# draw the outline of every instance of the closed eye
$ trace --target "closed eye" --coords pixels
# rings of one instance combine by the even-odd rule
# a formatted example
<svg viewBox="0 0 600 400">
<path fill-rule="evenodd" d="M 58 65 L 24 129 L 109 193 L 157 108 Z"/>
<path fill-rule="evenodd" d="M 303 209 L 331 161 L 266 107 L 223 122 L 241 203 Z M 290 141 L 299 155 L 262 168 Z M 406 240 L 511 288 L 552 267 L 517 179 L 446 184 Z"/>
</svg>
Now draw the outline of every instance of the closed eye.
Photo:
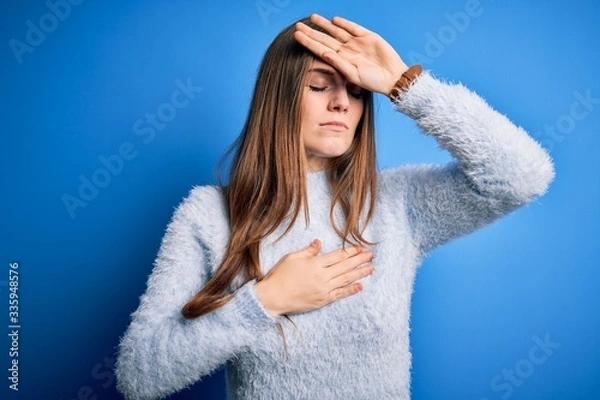
<svg viewBox="0 0 600 400">
<path fill-rule="evenodd" d="M 357 99 L 361 99 L 363 95 L 363 93 L 362 88 L 361 90 L 357 92 L 348 90 L 349 94 L 353 97 Z"/>
<path fill-rule="evenodd" d="M 325 87 L 321 87 L 310 85 L 309 84 L 309 89 L 316 92 L 322 92 L 326 90 L 327 89 L 326 85 Z"/>
<path fill-rule="evenodd" d="M 347 90 L 349 94 L 355 98 L 359 99 L 363 97 L 364 91 L 360 86 L 353 84 L 347 84 Z"/>
<path fill-rule="evenodd" d="M 350 86 L 350 84 L 347 88 L 348 93 L 353 97 L 357 99 L 361 99 L 364 93 L 363 89 L 355 85 Z M 312 91 L 319 92 L 323 92 L 328 89 L 328 86 L 318 87 L 320 86 L 309 85 L 309 89 Z"/>
</svg>

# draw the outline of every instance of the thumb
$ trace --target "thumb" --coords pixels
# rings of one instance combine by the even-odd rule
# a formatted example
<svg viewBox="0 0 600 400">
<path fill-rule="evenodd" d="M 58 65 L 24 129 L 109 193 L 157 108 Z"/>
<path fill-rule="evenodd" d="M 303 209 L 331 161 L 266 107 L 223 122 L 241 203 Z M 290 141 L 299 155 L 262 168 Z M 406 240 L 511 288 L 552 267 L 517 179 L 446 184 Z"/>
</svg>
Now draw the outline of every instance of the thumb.
<svg viewBox="0 0 600 400">
<path fill-rule="evenodd" d="M 304 251 L 308 252 L 310 256 L 317 256 L 319 253 L 322 247 L 322 243 L 319 239 L 315 239 L 309 246 L 304 249 Z"/>
</svg>

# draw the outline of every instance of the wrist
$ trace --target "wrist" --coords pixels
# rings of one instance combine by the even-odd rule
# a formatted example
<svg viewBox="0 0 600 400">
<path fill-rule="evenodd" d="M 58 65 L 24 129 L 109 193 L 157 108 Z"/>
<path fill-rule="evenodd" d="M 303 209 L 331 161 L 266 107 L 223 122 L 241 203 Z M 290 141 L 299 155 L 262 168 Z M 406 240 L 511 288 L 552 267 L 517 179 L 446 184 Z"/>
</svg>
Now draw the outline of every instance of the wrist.
<svg viewBox="0 0 600 400">
<path fill-rule="evenodd" d="M 277 302 L 274 300 L 267 282 L 263 279 L 254 285 L 254 290 L 257 298 L 263 307 L 270 315 L 275 316 L 279 316 L 285 313 L 277 307 Z"/>
<path fill-rule="evenodd" d="M 403 72 L 398 80 L 394 85 L 390 91 L 388 92 L 388 96 L 393 103 L 397 102 L 403 93 L 407 91 L 411 85 L 421 74 L 423 70 L 421 65 L 417 64 L 414 64 Z"/>
<path fill-rule="evenodd" d="M 382 92 L 383 95 L 388 96 L 397 84 L 398 80 L 409 68 L 410 67 L 403 63 L 399 64 L 396 68 L 394 68 L 392 74 L 391 72 L 390 80 L 388 83 L 384 92 Z"/>
</svg>

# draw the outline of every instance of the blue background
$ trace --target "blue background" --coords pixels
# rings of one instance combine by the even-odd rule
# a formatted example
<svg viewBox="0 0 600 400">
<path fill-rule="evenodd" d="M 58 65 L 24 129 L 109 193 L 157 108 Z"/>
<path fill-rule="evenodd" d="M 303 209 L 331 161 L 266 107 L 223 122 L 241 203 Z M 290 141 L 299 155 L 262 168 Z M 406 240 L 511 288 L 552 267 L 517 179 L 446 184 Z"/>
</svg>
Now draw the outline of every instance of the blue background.
<svg viewBox="0 0 600 400">
<path fill-rule="evenodd" d="M 0 280 L 1 316 L 1 397 L 28 399 L 118 399 L 111 368 L 119 336 L 123 334 L 142 294 L 166 226 L 175 207 L 194 185 L 215 183 L 213 166 L 243 126 L 259 61 L 271 40 L 288 24 L 314 11 L 353 19 L 385 37 L 408 63 L 420 62 L 440 78 L 462 82 L 541 141 L 555 161 L 558 176 L 545 197 L 486 228 L 434 251 L 418 272 L 412 308 L 413 399 L 600 399 L 600 231 L 600 146 L 599 7 L 596 1 L 481 1 L 467 21 L 456 16 L 469 10 L 468 0 L 428 1 L 330 2 L 281 0 L 207 2 L 171 1 L 83 2 L 60 12 L 64 20 L 45 16 L 52 11 L 44 1 L 2 1 L 0 17 L 2 103 Z M 411 119 L 391 111 L 388 99 L 376 98 L 380 167 L 419 162 L 447 162 L 450 157 L 431 139 L 418 134 Z M 20 321 L 19 356 L 20 392 L 8 391 L 8 263 L 19 262 Z M 137 135 L 133 125 L 147 113 L 166 112 L 177 82 L 189 80 L 201 90 L 152 137 Z M 172 398 L 181 399 L 223 399 L 224 375 L 220 372 Z M 65 194 L 77 197 L 82 180 L 95 178 L 104 186 L 89 195 L 85 205 L 70 213 L 62 200 Z M 100 157 L 110 157 L 128 142 L 135 156 L 110 175 L 102 175 Z M 29 21 L 48 30 L 45 39 L 30 37 L 37 44 L 19 56 L 10 46 L 26 40 Z M 527 361 L 537 339 L 559 343 L 539 365 Z M 522 379 L 513 384 L 503 374 L 517 367 Z M 584 104 L 585 94 L 595 100 Z"/>
</svg>

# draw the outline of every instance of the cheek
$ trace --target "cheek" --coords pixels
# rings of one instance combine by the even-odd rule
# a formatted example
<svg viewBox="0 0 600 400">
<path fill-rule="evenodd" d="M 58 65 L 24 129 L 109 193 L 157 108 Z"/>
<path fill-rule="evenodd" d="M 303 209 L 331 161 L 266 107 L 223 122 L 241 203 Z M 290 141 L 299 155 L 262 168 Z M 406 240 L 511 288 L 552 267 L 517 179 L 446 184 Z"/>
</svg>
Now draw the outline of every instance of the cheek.
<svg viewBox="0 0 600 400">
<path fill-rule="evenodd" d="M 357 102 L 352 108 L 351 113 L 352 111 L 352 123 L 353 121 L 355 127 L 357 126 L 362 116 L 364 109 L 364 105 L 361 100 L 361 102 Z"/>
<path fill-rule="evenodd" d="M 319 102 L 323 100 L 316 96 L 311 96 L 312 93 L 306 91 L 303 96 L 301 107 L 301 121 L 305 121 L 308 122 L 317 119 L 321 105 Z"/>
</svg>

